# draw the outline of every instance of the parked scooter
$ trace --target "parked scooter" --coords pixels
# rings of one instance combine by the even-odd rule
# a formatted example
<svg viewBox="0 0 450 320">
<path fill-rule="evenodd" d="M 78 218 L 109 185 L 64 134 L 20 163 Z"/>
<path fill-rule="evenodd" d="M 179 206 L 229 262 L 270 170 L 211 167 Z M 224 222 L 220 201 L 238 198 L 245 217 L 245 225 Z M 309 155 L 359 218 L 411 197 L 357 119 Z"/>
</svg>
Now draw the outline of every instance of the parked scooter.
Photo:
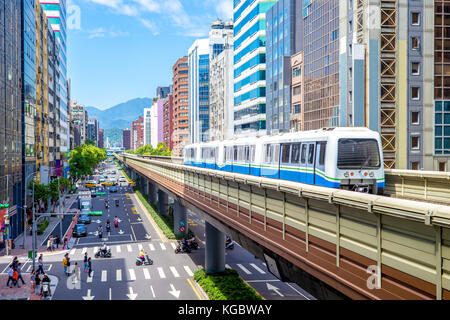
<svg viewBox="0 0 450 320">
<path fill-rule="evenodd" d="M 190 247 L 189 246 L 182 243 L 182 241 L 178 241 L 178 244 L 176 248 L 175 247 L 175 252 L 176 254 L 181 252 L 184 253 L 190 253 L 191 251 Z"/>
<path fill-rule="evenodd" d="M 145 265 L 151 265 L 153 264 L 153 260 L 148 257 L 148 255 L 146 255 L 144 261 L 142 261 L 140 257 L 137 257 L 136 261 L 136 265 L 138 266 Z"/>
<path fill-rule="evenodd" d="M 234 249 L 234 242 L 231 238 L 227 236 L 226 238 L 225 247 L 226 249 L 230 249 L 230 250 Z"/>
</svg>

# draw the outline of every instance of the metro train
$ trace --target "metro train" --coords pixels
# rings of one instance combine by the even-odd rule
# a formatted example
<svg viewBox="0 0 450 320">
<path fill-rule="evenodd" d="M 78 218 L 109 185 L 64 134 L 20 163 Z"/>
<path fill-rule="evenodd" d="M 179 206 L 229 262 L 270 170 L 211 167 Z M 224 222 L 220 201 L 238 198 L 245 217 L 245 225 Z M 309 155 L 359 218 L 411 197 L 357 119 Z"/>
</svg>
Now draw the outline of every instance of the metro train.
<svg viewBox="0 0 450 320">
<path fill-rule="evenodd" d="M 382 195 L 385 182 L 383 159 L 381 140 L 379 133 L 362 127 L 337 127 L 318 130 L 287 133 L 283 133 L 273 136 L 242 138 L 229 140 L 186 145 L 183 150 L 183 161 L 186 165 L 269 178 L 287 180 L 314 185 Z"/>
</svg>

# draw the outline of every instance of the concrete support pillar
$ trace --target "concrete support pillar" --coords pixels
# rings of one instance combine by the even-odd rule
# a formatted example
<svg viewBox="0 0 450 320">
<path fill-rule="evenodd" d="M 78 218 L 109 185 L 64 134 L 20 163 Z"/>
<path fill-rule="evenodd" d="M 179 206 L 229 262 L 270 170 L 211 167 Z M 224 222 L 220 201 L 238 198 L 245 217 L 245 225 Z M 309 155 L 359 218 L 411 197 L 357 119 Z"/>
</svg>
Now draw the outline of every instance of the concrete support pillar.
<svg viewBox="0 0 450 320">
<path fill-rule="evenodd" d="M 149 189 L 148 193 L 149 197 L 149 203 L 152 205 L 157 203 L 157 186 L 150 182 L 149 185 Z"/>
<path fill-rule="evenodd" d="M 188 231 L 187 215 L 187 211 L 185 207 L 178 201 L 174 199 L 174 208 L 173 212 L 174 218 L 174 231 L 175 235 L 186 235 Z"/>
<path fill-rule="evenodd" d="M 208 273 L 216 273 L 225 271 L 225 234 L 217 229 L 209 223 L 205 221 L 206 248 L 205 263 L 205 271 Z"/>
<path fill-rule="evenodd" d="M 167 215 L 168 213 L 168 195 L 161 190 L 158 190 L 158 214 L 161 215 Z"/>
</svg>

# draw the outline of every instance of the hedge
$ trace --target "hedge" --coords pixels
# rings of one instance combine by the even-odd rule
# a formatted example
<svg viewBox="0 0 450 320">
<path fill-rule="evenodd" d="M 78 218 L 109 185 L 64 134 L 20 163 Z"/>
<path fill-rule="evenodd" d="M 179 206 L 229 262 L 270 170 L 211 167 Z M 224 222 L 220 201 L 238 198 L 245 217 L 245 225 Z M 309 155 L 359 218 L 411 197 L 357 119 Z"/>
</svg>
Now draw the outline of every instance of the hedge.
<svg viewBox="0 0 450 320">
<path fill-rule="evenodd" d="M 154 220 L 165 236 L 169 239 L 177 239 L 179 240 L 183 238 L 191 238 L 195 236 L 191 229 L 188 229 L 187 235 L 175 235 L 174 230 L 174 221 L 173 214 L 169 209 L 169 214 L 161 216 L 157 213 L 157 207 L 154 205 L 150 205 L 147 200 L 136 187 L 135 192 L 150 214 Z"/>
<path fill-rule="evenodd" d="M 44 220 L 43 222 L 38 225 L 37 231 L 38 235 L 39 235 L 43 234 L 45 230 L 48 226 L 49 225 L 49 221 L 48 220 Z"/>
<path fill-rule="evenodd" d="M 213 274 L 207 274 L 204 269 L 199 269 L 194 272 L 194 278 L 208 295 L 211 300 L 263 300 L 262 296 L 257 293 L 254 289 L 246 284 L 239 275 L 237 271 L 232 269 L 226 269 L 223 273 Z"/>
</svg>

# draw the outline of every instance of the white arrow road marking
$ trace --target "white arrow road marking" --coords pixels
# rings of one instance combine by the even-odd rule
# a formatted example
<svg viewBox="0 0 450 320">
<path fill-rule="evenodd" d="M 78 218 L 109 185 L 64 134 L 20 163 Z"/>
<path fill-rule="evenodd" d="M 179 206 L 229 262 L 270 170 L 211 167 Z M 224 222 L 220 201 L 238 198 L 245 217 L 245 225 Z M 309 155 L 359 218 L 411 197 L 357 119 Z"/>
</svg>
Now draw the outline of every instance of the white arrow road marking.
<svg viewBox="0 0 450 320">
<path fill-rule="evenodd" d="M 176 249 L 176 244 L 173 242 L 171 242 L 171 245 L 174 250 Z"/>
<path fill-rule="evenodd" d="M 159 267 L 157 269 L 160 276 L 160 278 L 166 278 L 163 268 Z"/>
<path fill-rule="evenodd" d="M 122 281 L 122 271 L 121 269 L 117 269 L 116 272 L 116 281 Z"/>
<path fill-rule="evenodd" d="M 180 276 L 176 269 L 174 268 L 176 267 L 171 266 L 169 267 L 172 273 L 173 273 L 175 277 L 180 277 Z"/>
<path fill-rule="evenodd" d="M 150 250 L 153 251 L 155 250 L 154 246 L 152 245 L 154 244 L 149 244 Z"/>
<path fill-rule="evenodd" d="M 237 264 L 237 266 L 243 270 L 246 274 L 251 274 L 251 272 L 242 265 L 241 264 Z"/>
<path fill-rule="evenodd" d="M 232 269 L 230 265 L 226 264 L 225 267 L 228 269 Z"/>
<path fill-rule="evenodd" d="M 143 220 L 139 217 L 138 216 L 137 221 L 141 222 Z"/>
<path fill-rule="evenodd" d="M 168 292 L 171 294 L 178 299 L 179 299 L 180 294 L 180 290 L 176 290 L 173 284 L 170 284 L 171 289 L 172 290 Z"/>
<path fill-rule="evenodd" d="M 193 273 L 189 267 L 190 266 L 184 266 L 184 268 L 188 275 L 192 277 L 193 275 Z"/>
<path fill-rule="evenodd" d="M 151 279 L 149 272 L 147 268 L 144 268 L 143 271 L 145 279 Z"/>
<path fill-rule="evenodd" d="M 262 274 L 266 274 L 266 272 L 264 271 L 255 264 L 253 263 L 251 263 L 249 264 L 259 272 Z"/>
<path fill-rule="evenodd" d="M 130 287 L 129 288 L 130 293 L 126 295 L 128 296 L 127 297 L 131 300 L 135 300 L 137 296 L 138 295 L 133 293 L 133 289 L 134 288 Z"/>
<path fill-rule="evenodd" d="M 128 252 L 132 252 L 132 248 L 131 245 L 127 245 L 127 248 Z"/>
<path fill-rule="evenodd" d="M 88 276 L 87 279 L 87 283 L 91 283 L 93 280 L 94 275 L 94 271 L 91 272 L 91 277 Z"/>
<path fill-rule="evenodd" d="M 276 292 L 276 293 L 282 297 L 284 297 L 284 295 L 279 292 L 279 288 L 278 288 L 275 286 L 269 283 L 266 283 L 267 287 L 268 290 L 272 290 Z"/>
<path fill-rule="evenodd" d="M 91 289 L 88 289 L 87 292 L 87 296 L 85 296 L 81 297 L 85 300 L 93 300 L 95 296 L 91 296 Z"/>
<path fill-rule="evenodd" d="M 130 280 L 135 281 L 136 279 L 136 277 L 134 269 L 129 269 L 130 279 Z"/>
<path fill-rule="evenodd" d="M 162 250 L 166 250 L 166 248 L 164 244 L 162 243 L 160 243 L 161 248 Z"/>
<path fill-rule="evenodd" d="M 121 235 L 124 234 L 124 231 L 120 230 L 118 233 Z"/>
<path fill-rule="evenodd" d="M 146 233 L 145 238 L 149 240 L 151 239 L 151 236 L 148 234 L 147 235 Z"/>
<path fill-rule="evenodd" d="M 102 270 L 101 281 L 102 282 L 106 282 L 107 280 L 107 270 Z"/>
<path fill-rule="evenodd" d="M 121 248 L 120 245 L 117 245 L 116 247 L 117 253 L 120 253 L 121 252 Z"/>
<path fill-rule="evenodd" d="M 151 291 L 153 296 L 154 299 L 155 297 L 155 293 L 152 286 L 150 286 Z"/>
</svg>

